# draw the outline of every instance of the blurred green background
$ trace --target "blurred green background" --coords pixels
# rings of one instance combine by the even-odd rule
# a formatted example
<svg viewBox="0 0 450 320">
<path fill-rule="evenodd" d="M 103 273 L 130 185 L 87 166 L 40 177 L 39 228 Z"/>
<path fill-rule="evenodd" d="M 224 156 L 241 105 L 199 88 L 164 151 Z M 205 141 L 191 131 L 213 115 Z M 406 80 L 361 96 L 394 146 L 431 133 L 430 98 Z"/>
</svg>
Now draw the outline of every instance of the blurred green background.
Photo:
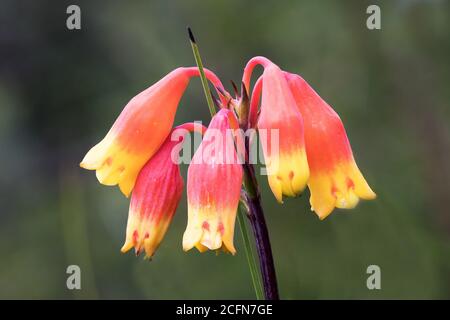
<svg viewBox="0 0 450 320">
<path fill-rule="evenodd" d="M 282 298 L 295 299 L 450 298 L 450 107 L 450 1 L 240 1 L 75 1 L 2 1 L 0 5 L 0 298 L 99 298 L 178 299 L 253 298 L 254 294 L 239 231 L 235 235 L 237 256 L 182 251 L 181 240 L 187 219 L 185 195 L 168 233 L 152 262 L 119 251 L 124 239 L 129 201 L 116 188 L 99 185 L 93 173 L 77 166 L 90 147 L 102 138 L 129 99 L 178 66 L 192 66 L 194 62 L 186 31 L 187 24 L 194 30 L 206 66 L 216 72 L 228 88 L 229 80 L 239 81 L 245 63 L 254 55 L 266 55 L 284 69 L 301 74 L 340 115 L 345 124 L 359 167 L 379 197 L 376 201 L 363 202 L 352 211 L 338 210 L 323 222 L 309 211 L 308 195 L 277 205 L 263 176 L 260 180 Z M 193 79 L 180 105 L 176 120 L 177 124 L 190 120 L 208 121 L 209 117 L 199 79 Z M 66 267 L 72 264 L 80 265 L 82 272 L 82 290 L 69 291 L 66 287 Z M 81 31 L 69 31 L 66 27 L 66 8 L 70 3 L 81 6 Z M 381 30 L 370 31 L 366 27 L 366 7 L 377 3 L 381 8 Z M 373 263 L 381 267 L 381 290 L 368 291 L 366 268 Z"/>
</svg>

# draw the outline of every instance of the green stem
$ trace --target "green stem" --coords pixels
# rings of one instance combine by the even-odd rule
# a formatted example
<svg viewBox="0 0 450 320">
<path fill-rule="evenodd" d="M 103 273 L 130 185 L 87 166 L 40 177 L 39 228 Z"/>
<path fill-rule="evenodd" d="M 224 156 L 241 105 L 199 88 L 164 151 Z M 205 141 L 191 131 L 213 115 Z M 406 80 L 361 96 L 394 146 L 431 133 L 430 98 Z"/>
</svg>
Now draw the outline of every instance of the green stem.
<svg viewBox="0 0 450 320">
<path fill-rule="evenodd" d="M 196 45 L 195 39 L 192 32 L 190 28 L 188 28 L 189 36 L 191 45 L 196 63 L 198 67 L 200 74 L 201 81 L 205 95 L 208 105 L 211 116 L 214 116 L 216 113 L 211 93 L 209 87 L 208 81 L 206 77 L 203 69 L 203 65 L 197 44 Z"/>
<path fill-rule="evenodd" d="M 95 275 L 90 248 L 88 229 L 87 226 L 84 193 L 79 180 L 78 175 L 71 173 L 67 169 L 62 167 L 60 170 L 60 197 L 59 195 L 62 229 L 63 241 L 65 248 L 66 260 L 68 265 L 75 264 L 80 266 L 82 274 L 82 290 L 74 290 L 72 291 L 76 299 L 98 299 L 98 291 L 96 286 Z"/>
<path fill-rule="evenodd" d="M 255 257 L 252 248 L 248 235 L 247 227 L 245 221 L 246 209 L 241 206 L 240 205 L 240 209 L 238 213 L 238 220 L 245 249 L 247 260 L 249 267 L 251 275 L 254 288 L 256 294 L 257 300 L 264 300 L 264 295 L 260 275 L 255 261 Z"/>
<path fill-rule="evenodd" d="M 241 231 L 242 236 L 248 264 L 256 296 L 258 300 L 263 299 L 263 292 L 262 285 L 250 242 L 249 239 L 244 217 L 245 213 L 239 210 L 238 214 L 238 220 Z M 188 28 L 189 36 L 191 45 L 196 63 L 199 70 L 201 80 L 203 88 L 208 105 L 211 116 L 212 118 L 216 113 L 213 101 L 208 82 L 203 69 L 203 65 L 198 47 L 192 32 L 190 28 Z M 243 187 L 245 191 L 245 184 Z"/>
</svg>

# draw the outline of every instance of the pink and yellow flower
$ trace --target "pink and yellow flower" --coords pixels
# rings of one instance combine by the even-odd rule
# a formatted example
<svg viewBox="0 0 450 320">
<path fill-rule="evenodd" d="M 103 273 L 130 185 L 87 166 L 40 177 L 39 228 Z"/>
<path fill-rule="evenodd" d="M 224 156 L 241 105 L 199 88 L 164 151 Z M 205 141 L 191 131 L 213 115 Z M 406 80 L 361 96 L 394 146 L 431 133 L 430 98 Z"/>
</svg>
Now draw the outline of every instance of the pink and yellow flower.
<svg viewBox="0 0 450 320">
<path fill-rule="evenodd" d="M 183 236 L 183 248 L 186 252 L 195 246 L 199 251 L 214 250 L 222 249 L 233 254 L 236 252 L 233 242 L 234 230 L 237 208 L 239 203 L 243 172 L 241 164 L 239 164 L 234 146 L 233 134 L 230 129 L 232 124 L 237 122 L 232 112 L 223 108 L 212 119 L 201 144 L 195 153 L 188 170 L 187 183 L 188 211 L 188 222 L 186 230 Z"/>
<path fill-rule="evenodd" d="M 122 192 L 128 197 L 134 186 L 138 173 L 144 165 L 157 151 L 171 131 L 175 115 L 180 100 L 185 91 L 191 77 L 199 75 L 198 68 L 177 68 L 159 81 L 130 100 L 121 113 L 103 140 L 89 150 L 80 164 L 83 168 L 90 170 L 96 170 L 96 175 L 100 183 L 111 186 L 118 184 Z M 207 76 L 217 87 L 222 87 L 220 81 L 210 70 L 204 70 Z"/>
<path fill-rule="evenodd" d="M 369 200 L 373 199 L 377 196 L 371 189 L 356 165 L 343 123 L 335 111 L 310 87 L 308 83 L 299 76 L 294 74 L 284 73 L 288 82 L 298 107 L 304 119 L 305 141 L 310 174 L 308 185 L 311 194 L 310 201 L 311 207 L 321 219 L 325 218 L 336 208 L 353 208 L 357 205 L 359 198 Z"/>
<path fill-rule="evenodd" d="M 146 254 L 146 258 L 151 258 L 155 252 L 163 238 L 167 230 L 181 198 L 184 183 L 180 173 L 178 162 L 180 151 L 184 137 L 187 133 L 197 131 L 203 134 L 206 128 L 201 125 L 190 123 L 186 123 L 175 128 L 157 152 L 144 166 L 137 177 L 136 184 L 131 197 L 127 227 L 126 232 L 126 239 L 121 251 L 126 252 L 134 247 L 137 255 L 144 249 Z"/>
<path fill-rule="evenodd" d="M 294 197 L 300 194 L 305 189 L 309 174 L 309 170 L 304 143 L 303 120 L 284 75 L 280 68 L 265 58 L 256 57 L 248 63 L 244 74 L 248 74 L 256 62 L 264 65 L 264 72 L 262 76 L 262 87 L 261 110 L 257 125 L 265 159 L 270 188 L 278 201 L 282 202 L 283 195 Z M 253 103 L 258 98 L 252 97 Z"/>
<path fill-rule="evenodd" d="M 178 164 L 174 163 L 171 158 L 172 150 L 178 146 L 179 142 L 173 141 L 168 137 L 156 154 L 147 162 L 141 170 L 137 178 L 134 190 L 131 197 L 128 220 L 126 231 L 126 239 L 121 251 L 126 252 L 134 247 L 137 255 L 144 249 L 147 258 L 152 257 L 163 238 L 167 230 L 181 198 L 183 187 L 183 180 L 181 176 Z"/>
<path fill-rule="evenodd" d="M 191 77 L 200 75 L 198 68 L 180 68 L 176 69 L 129 101 L 103 140 L 90 149 L 80 164 L 84 169 L 95 170 L 99 182 L 106 185 L 117 185 L 126 196 L 131 195 L 125 242 L 121 251 L 126 252 L 134 248 L 137 255 L 145 250 L 146 257 L 151 259 L 169 228 L 182 194 L 183 182 L 177 160 L 182 141 L 169 136 L 172 131 L 179 139 L 189 132 L 201 130 L 204 137 L 189 166 L 187 178 L 188 219 L 182 242 L 185 252 L 195 247 L 201 252 L 208 250 L 221 250 L 235 254 L 234 231 L 237 211 L 242 191 L 247 201 L 252 189 L 257 201 L 259 196 L 257 185 L 241 190 L 243 178 L 243 158 L 252 185 L 254 180 L 253 169 L 249 163 L 251 138 L 247 138 L 240 129 L 257 128 L 266 163 L 269 186 L 278 201 L 283 203 L 283 196 L 298 196 L 308 184 L 311 193 L 310 200 L 311 207 L 322 220 L 336 208 L 354 208 L 360 199 L 372 199 L 376 197 L 356 165 L 344 127 L 338 115 L 300 76 L 285 72 L 267 58 L 255 57 L 249 61 L 244 70 L 243 81 L 244 94 L 232 98 L 224 89 L 220 81 L 211 71 L 204 69 L 206 77 L 213 83 L 219 93 L 221 110 L 213 117 L 207 130 L 192 123 L 187 123 L 172 130 L 175 113 Z M 264 66 L 263 74 L 255 83 L 249 104 L 251 74 L 256 65 Z M 258 115 L 258 105 L 261 97 L 261 107 Z M 181 135 L 175 129 L 185 129 Z"/>
</svg>

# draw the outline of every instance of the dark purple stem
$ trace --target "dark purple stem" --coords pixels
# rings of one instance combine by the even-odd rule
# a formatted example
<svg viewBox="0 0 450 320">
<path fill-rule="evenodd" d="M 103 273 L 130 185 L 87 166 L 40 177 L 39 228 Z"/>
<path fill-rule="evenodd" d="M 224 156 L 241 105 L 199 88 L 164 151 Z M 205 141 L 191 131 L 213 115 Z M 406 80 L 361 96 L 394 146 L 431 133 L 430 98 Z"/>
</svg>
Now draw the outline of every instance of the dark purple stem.
<svg viewBox="0 0 450 320">
<path fill-rule="evenodd" d="M 267 300 L 279 300 L 278 288 L 274 263 L 268 231 L 264 216 L 260 195 L 253 165 L 247 163 L 244 166 L 245 177 L 246 181 L 248 212 L 248 217 L 250 221 L 255 239 L 256 246 L 259 258 L 260 268 L 263 283 L 265 298 Z"/>
</svg>

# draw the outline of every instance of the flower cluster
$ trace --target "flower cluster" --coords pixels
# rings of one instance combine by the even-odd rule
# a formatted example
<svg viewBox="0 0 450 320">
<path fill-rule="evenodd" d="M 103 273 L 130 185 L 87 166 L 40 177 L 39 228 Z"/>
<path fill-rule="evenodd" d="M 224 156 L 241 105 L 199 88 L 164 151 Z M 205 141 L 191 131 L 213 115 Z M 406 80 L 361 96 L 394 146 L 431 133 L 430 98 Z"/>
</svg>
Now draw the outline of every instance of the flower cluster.
<svg viewBox="0 0 450 320">
<path fill-rule="evenodd" d="M 243 169 L 239 159 L 241 155 L 235 148 L 240 128 L 255 128 L 265 135 L 260 134 L 267 170 L 269 185 L 278 201 L 283 202 L 283 196 L 296 196 L 309 186 L 311 208 L 322 220 L 336 208 L 353 208 L 361 199 L 374 199 L 375 195 L 356 166 L 345 130 L 338 115 L 300 76 L 286 72 L 265 57 L 255 57 L 248 62 L 243 74 L 243 93 L 232 98 L 215 74 L 205 68 L 205 75 L 214 86 L 220 99 L 217 104 L 222 108 L 212 119 L 207 128 L 189 123 L 173 128 L 173 124 L 178 105 L 191 78 L 199 75 L 198 67 L 178 68 L 130 100 L 103 140 L 89 150 L 79 166 L 94 171 L 101 184 L 118 186 L 125 196 L 131 196 L 125 243 L 122 248 L 122 252 L 135 248 L 136 255 L 145 250 L 146 257 L 152 257 L 164 236 L 180 201 L 183 190 L 183 180 L 176 159 L 185 134 L 198 130 L 203 134 L 203 140 L 194 155 L 188 169 L 187 179 L 188 221 L 186 230 L 183 236 L 183 248 L 186 252 L 195 246 L 201 252 L 208 250 L 223 250 L 232 254 L 236 252 L 233 242 L 236 213 L 241 194 Z M 262 65 L 265 69 L 250 93 L 250 79 L 255 65 Z M 251 96 L 249 108 L 244 108 L 244 97 Z M 220 133 L 222 137 L 218 142 L 216 132 Z"/>
</svg>

